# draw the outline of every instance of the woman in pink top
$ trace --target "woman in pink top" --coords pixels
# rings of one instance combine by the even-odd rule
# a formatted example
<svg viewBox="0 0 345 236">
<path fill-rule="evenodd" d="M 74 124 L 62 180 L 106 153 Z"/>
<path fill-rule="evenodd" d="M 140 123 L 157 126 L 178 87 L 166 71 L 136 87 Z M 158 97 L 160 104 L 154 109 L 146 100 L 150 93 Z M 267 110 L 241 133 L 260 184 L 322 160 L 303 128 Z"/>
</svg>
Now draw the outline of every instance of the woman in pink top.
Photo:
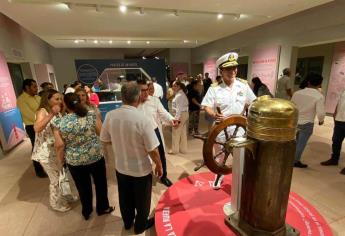
<svg viewBox="0 0 345 236">
<path fill-rule="evenodd" d="M 90 103 L 95 105 L 97 108 L 99 105 L 99 99 L 98 95 L 91 90 L 91 88 L 86 85 L 85 84 L 84 88 L 89 97 Z"/>
</svg>

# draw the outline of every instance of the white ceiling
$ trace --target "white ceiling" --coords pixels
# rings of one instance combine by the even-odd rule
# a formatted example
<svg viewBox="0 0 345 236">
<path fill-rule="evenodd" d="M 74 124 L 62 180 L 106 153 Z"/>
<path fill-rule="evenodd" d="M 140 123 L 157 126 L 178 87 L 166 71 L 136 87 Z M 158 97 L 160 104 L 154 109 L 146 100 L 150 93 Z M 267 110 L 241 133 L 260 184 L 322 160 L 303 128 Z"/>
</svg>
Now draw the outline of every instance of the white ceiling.
<svg viewBox="0 0 345 236">
<path fill-rule="evenodd" d="M 51 0 L 0 0 L 0 11 L 51 45 L 57 48 L 68 48 L 97 47 L 104 48 L 108 47 L 117 48 L 192 48 L 241 31 L 278 19 L 288 15 L 320 5 L 332 0 L 169 0 L 64 0 L 60 2 Z M 127 13 L 123 14 L 117 8 L 121 4 L 128 6 Z M 217 13 L 224 13 L 223 19 L 217 20 Z M 63 2 L 72 3 L 70 10 Z M 74 43 L 77 39 L 86 41 Z M 144 14 L 139 13 L 141 7 Z M 98 40 L 98 44 L 94 44 L 94 40 Z M 99 11 L 95 11 L 98 4 Z M 173 13 L 177 10 L 177 16 Z M 126 43 L 130 40 L 131 44 Z"/>
</svg>

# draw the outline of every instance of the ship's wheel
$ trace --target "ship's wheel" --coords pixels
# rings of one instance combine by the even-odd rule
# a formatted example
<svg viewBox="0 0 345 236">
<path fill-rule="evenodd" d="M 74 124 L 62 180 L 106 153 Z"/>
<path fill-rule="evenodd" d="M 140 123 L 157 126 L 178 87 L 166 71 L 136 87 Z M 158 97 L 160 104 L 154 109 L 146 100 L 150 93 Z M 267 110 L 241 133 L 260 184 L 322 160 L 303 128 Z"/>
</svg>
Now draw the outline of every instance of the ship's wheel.
<svg viewBox="0 0 345 236">
<path fill-rule="evenodd" d="M 230 174 L 232 171 L 233 149 L 226 148 L 226 144 L 230 142 L 236 138 L 237 139 L 246 136 L 246 117 L 239 115 L 232 115 L 219 123 L 214 125 L 211 129 L 207 138 L 204 143 L 203 148 L 203 156 L 204 162 L 209 169 L 213 172 L 217 174 Z"/>
</svg>

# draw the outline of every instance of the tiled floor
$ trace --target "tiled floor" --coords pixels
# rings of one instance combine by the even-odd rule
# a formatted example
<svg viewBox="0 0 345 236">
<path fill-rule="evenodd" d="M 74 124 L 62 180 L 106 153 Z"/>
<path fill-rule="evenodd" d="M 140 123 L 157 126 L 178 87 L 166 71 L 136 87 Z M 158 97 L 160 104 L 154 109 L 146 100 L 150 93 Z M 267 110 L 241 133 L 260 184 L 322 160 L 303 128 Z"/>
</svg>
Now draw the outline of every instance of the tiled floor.
<svg viewBox="0 0 345 236">
<path fill-rule="evenodd" d="M 133 235 L 133 231 L 124 230 L 121 219 L 117 199 L 117 188 L 114 173 L 113 161 L 108 160 L 108 174 L 109 196 L 110 201 L 116 208 L 113 215 L 98 217 L 94 215 L 89 221 L 84 221 L 80 215 L 81 208 L 80 203 L 73 204 L 73 211 L 65 213 L 58 213 L 49 209 L 48 196 L 48 180 L 36 178 L 30 160 L 30 152 L 31 148 L 28 139 L 11 152 L 1 156 L 0 163 L 0 235 Z M 307 169 L 295 169 L 293 177 L 292 190 L 305 198 L 322 214 L 330 225 L 335 235 L 345 236 L 345 176 L 339 174 L 340 169 L 345 166 L 344 143 L 342 157 L 339 167 L 320 167 L 319 162 L 328 158 L 331 150 L 331 140 L 333 125 L 332 119 L 328 117 L 324 126 L 316 126 L 312 137 L 303 156 L 303 161 L 311 166 Z M 190 139 L 188 144 L 189 153 L 185 155 L 167 155 L 169 176 L 173 182 L 194 173 L 193 168 L 201 159 L 201 141 Z M 152 205 L 152 214 L 160 196 L 167 188 L 154 181 Z M 153 227 L 142 235 L 156 235 Z M 168 147 L 170 145 L 169 132 L 168 129 L 165 133 Z M 206 171 L 205 168 L 199 171 Z"/>
</svg>

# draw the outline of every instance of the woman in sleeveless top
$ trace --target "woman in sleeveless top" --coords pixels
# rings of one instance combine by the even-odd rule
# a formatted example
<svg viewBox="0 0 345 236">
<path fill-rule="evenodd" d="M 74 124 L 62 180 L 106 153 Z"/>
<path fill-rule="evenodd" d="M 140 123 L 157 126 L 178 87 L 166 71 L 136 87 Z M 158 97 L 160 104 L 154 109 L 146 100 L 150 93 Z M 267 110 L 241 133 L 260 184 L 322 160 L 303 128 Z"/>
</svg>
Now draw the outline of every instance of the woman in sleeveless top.
<svg viewBox="0 0 345 236">
<path fill-rule="evenodd" d="M 36 114 L 36 119 L 34 124 L 34 128 L 36 135 L 34 147 L 32 155 L 32 160 L 38 161 L 43 167 L 49 178 L 50 182 L 50 204 L 53 209 L 61 212 L 65 212 L 71 209 L 66 200 L 62 196 L 61 191 L 59 187 L 59 169 L 58 165 L 54 146 L 54 142 L 55 142 L 52 130 L 51 123 L 59 114 L 61 110 L 62 106 L 62 95 L 57 91 L 53 89 L 49 89 L 49 90 L 43 93 L 41 100 L 40 105 Z"/>
</svg>

